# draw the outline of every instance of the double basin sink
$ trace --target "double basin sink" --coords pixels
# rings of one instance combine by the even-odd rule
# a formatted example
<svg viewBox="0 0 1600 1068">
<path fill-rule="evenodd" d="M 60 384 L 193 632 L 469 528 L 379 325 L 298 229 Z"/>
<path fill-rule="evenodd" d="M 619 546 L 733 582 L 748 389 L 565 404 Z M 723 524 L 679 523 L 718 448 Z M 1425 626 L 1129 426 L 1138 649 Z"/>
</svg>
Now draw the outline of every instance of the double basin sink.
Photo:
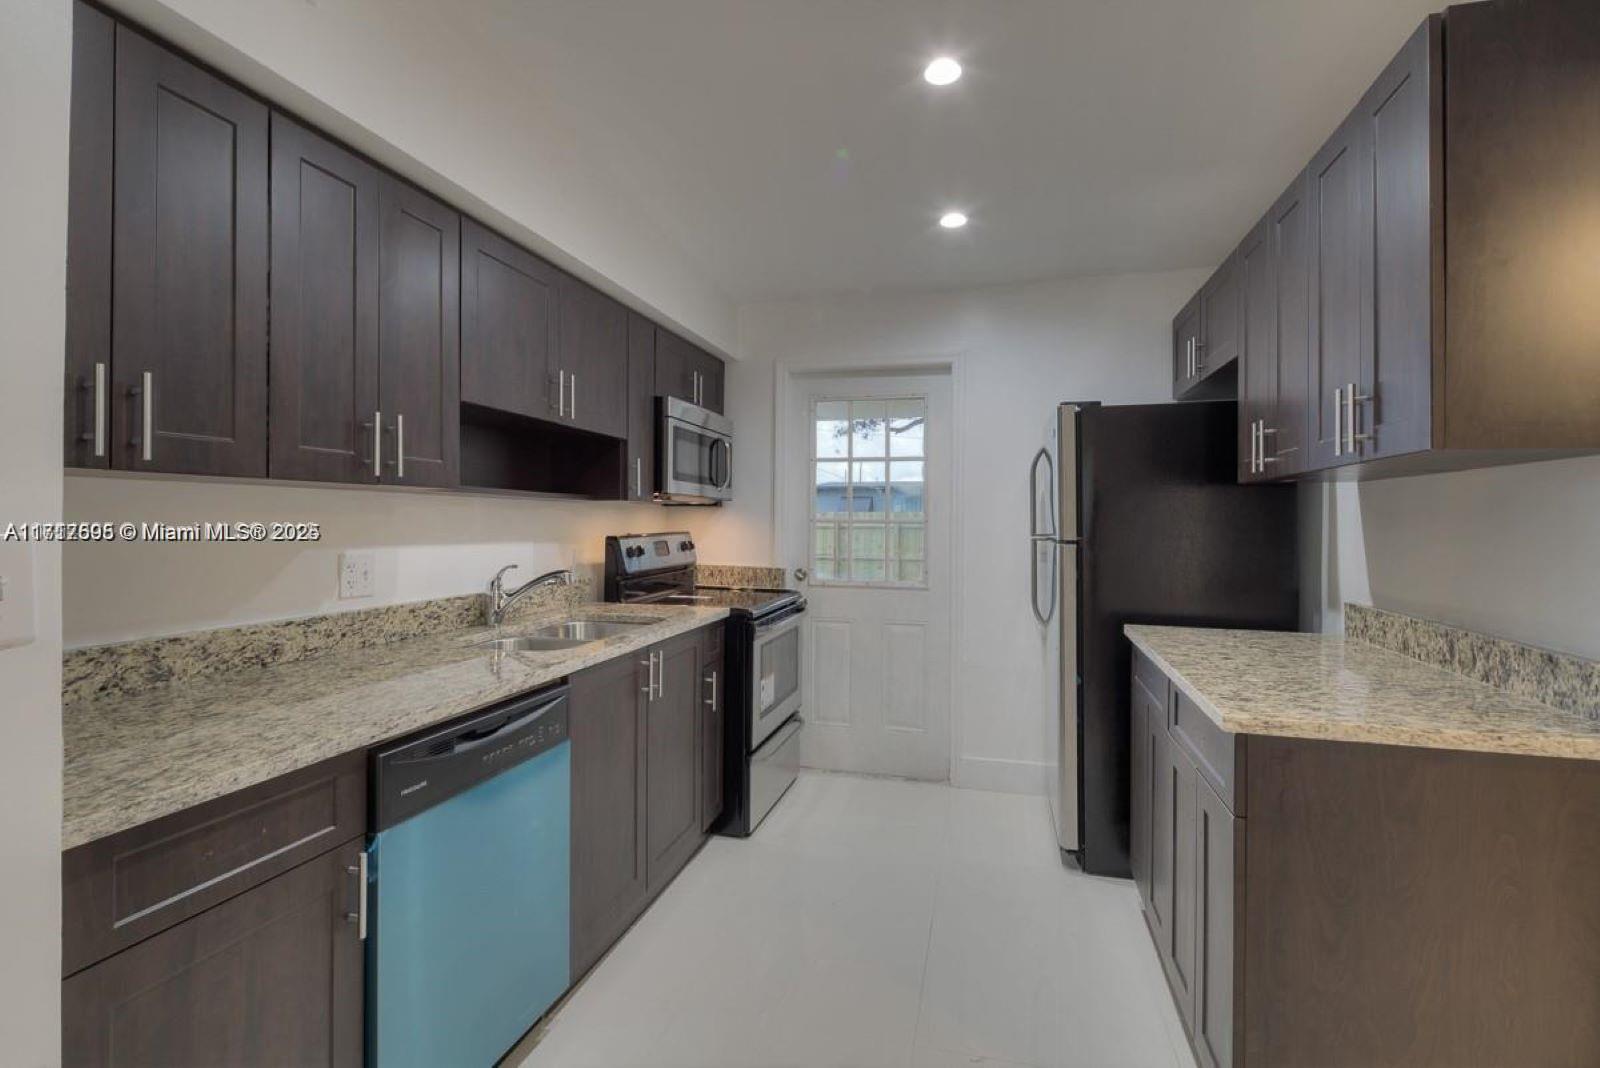
<svg viewBox="0 0 1600 1068">
<path fill-rule="evenodd" d="M 591 620 L 575 619 L 538 627 L 518 636 L 486 639 L 472 644 L 499 652 L 557 651 L 574 648 L 627 633 L 636 628 L 650 625 L 655 620 Z"/>
</svg>

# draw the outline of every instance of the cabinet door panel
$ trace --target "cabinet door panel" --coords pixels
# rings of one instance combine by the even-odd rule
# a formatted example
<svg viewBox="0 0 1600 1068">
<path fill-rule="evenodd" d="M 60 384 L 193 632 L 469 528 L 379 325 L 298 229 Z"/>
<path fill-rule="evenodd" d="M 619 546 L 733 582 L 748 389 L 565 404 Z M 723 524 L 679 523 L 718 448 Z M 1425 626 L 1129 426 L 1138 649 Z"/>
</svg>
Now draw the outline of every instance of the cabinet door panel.
<svg viewBox="0 0 1600 1068">
<path fill-rule="evenodd" d="M 453 486 L 459 482 L 459 340 L 460 218 L 453 210 L 401 181 L 385 176 L 381 200 L 380 394 L 385 430 L 383 444 L 384 480 L 408 485 Z"/>
<path fill-rule="evenodd" d="M 1254 432 L 1258 421 L 1269 429 L 1273 428 L 1278 391 L 1277 314 L 1277 278 L 1269 218 L 1258 224 L 1240 247 L 1237 257 L 1241 279 L 1242 324 L 1239 351 L 1239 452 L 1242 481 L 1255 481 L 1271 476 L 1273 464 L 1266 464 L 1267 471 L 1256 471 L 1252 463 L 1255 444 Z M 1277 435 L 1265 435 L 1269 441 Z"/>
<path fill-rule="evenodd" d="M 714 631 L 702 632 L 700 647 L 702 661 L 700 705 L 700 823 L 702 831 L 708 831 L 721 815 L 724 803 L 723 772 L 725 721 L 724 717 L 725 681 L 720 641 L 715 640 Z"/>
<path fill-rule="evenodd" d="M 1201 338 L 1199 352 L 1199 377 L 1204 378 L 1236 359 L 1239 353 L 1240 333 L 1240 277 L 1236 258 L 1230 255 L 1206 284 L 1201 295 Z"/>
<path fill-rule="evenodd" d="M 78 1 L 73 7 L 72 81 L 70 122 L 64 459 L 67 466 L 107 468 L 112 450 L 110 445 L 113 188 L 113 147 L 115 23 L 105 14 Z"/>
<path fill-rule="evenodd" d="M 554 419 L 557 411 L 549 386 L 557 349 L 556 268 L 467 218 L 463 223 L 461 400 L 465 403 L 542 419 Z"/>
<path fill-rule="evenodd" d="M 1151 708 L 1147 713 L 1149 723 L 1151 781 L 1150 786 L 1150 893 L 1147 912 L 1165 967 L 1170 956 L 1172 914 L 1175 885 L 1175 796 L 1173 790 L 1172 763 L 1175 747 L 1165 732 L 1166 709 Z"/>
<path fill-rule="evenodd" d="M 633 501 L 649 501 L 655 488 L 656 376 L 656 327 L 650 320 L 635 312 L 630 312 L 628 318 L 628 394 L 626 496 Z"/>
<path fill-rule="evenodd" d="M 1203 781 L 1197 781 L 1197 826 L 1195 1006 L 1192 1027 L 1196 1048 L 1203 1063 L 1213 1068 L 1231 1068 L 1234 1063 L 1235 928 L 1236 906 L 1235 866 L 1242 837 L 1240 825 L 1216 792 Z"/>
<path fill-rule="evenodd" d="M 695 398 L 695 374 L 698 369 L 699 352 L 693 345 L 667 330 L 658 328 L 656 339 L 656 373 L 655 388 L 658 395 L 675 397 L 693 403 Z"/>
<path fill-rule="evenodd" d="M 1360 123 L 1348 120 L 1312 161 L 1309 179 L 1311 245 L 1310 304 L 1311 340 L 1311 402 L 1308 406 L 1313 469 L 1352 463 L 1355 458 L 1343 443 L 1343 407 L 1336 408 L 1335 393 L 1360 380 L 1369 333 L 1363 316 L 1371 303 L 1363 297 L 1363 257 L 1369 230 L 1370 204 L 1360 145 Z"/>
<path fill-rule="evenodd" d="M 627 435 L 628 355 L 628 310 L 618 302 L 570 276 L 562 275 L 558 284 L 560 316 L 560 368 L 566 372 L 568 383 L 568 421 L 581 428 L 621 439 Z"/>
<path fill-rule="evenodd" d="M 692 634 L 659 646 L 661 657 L 659 695 L 647 705 L 648 868 L 647 879 L 652 896 L 673 877 L 700 843 L 699 769 L 701 757 L 698 732 L 701 685 L 698 638 Z"/>
<path fill-rule="evenodd" d="M 267 471 L 268 113 L 266 106 L 124 26 L 118 26 L 116 68 L 113 356 L 113 466 L 135 470 L 264 477 Z M 145 374 L 151 375 L 153 397 L 141 394 Z M 150 434 L 148 462 L 141 443 Z M 154 428 L 145 427 L 147 409 Z"/>
<path fill-rule="evenodd" d="M 1304 471 L 1308 461 L 1308 417 L 1312 400 L 1309 383 L 1310 367 L 1310 261 L 1307 184 L 1304 174 L 1277 201 L 1270 214 L 1272 253 L 1274 263 L 1276 312 L 1274 317 L 1277 364 L 1275 402 L 1268 416 L 1265 453 L 1269 476 L 1282 477 Z"/>
<path fill-rule="evenodd" d="M 1442 322 L 1442 285 L 1435 286 L 1435 270 L 1442 265 L 1442 80 L 1439 62 L 1440 23 L 1436 16 L 1426 21 L 1368 92 L 1359 109 L 1372 186 L 1372 247 L 1364 262 L 1368 272 L 1362 290 L 1372 305 L 1367 314 L 1374 338 L 1364 354 L 1359 395 L 1369 399 L 1357 403 L 1356 433 L 1372 435 L 1357 444 L 1363 458 L 1388 456 L 1427 449 L 1431 443 L 1432 370 L 1436 324 Z"/>
<path fill-rule="evenodd" d="M 1201 295 L 1197 293 L 1174 319 L 1174 397 L 1181 397 L 1197 379 L 1198 353 L 1201 336 Z"/>
<path fill-rule="evenodd" d="M 1152 748 L 1150 738 L 1151 706 L 1154 702 L 1158 713 L 1160 709 L 1135 673 L 1131 686 L 1131 694 L 1130 861 L 1133 878 L 1144 908 L 1148 911 L 1151 899 L 1150 866 L 1152 809 L 1151 796 L 1153 778 L 1150 764 Z"/>
<path fill-rule="evenodd" d="M 361 843 L 353 841 L 178 925 L 65 980 L 62 992 L 63 1062 L 86 1068 L 105 1066 L 259 1064 L 360 1066 L 363 1046 L 363 945 L 352 920 L 361 890 L 355 875 Z"/>
<path fill-rule="evenodd" d="M 271 431 L 270 474 L 277 478 L 354 482 L 376 482 L 372 461 L 378 394 L 379 247 L 378 242 L 379 174 L 374 167 L 277 113 L 272 116 Z"/>
<path fill-rule="evenodd" d="M 1167 751 L 1169 758 L 1166 771 L 1172 782 L 1172 867 L 1173 885 L 1167 932 L 1169 973 L 1178 992 L 1179 1007 L 1192 1029 L 1196 975 L 1195 967 L 1197 906 L 1197 794 L 1198 778 L 1193 765 L 1180 748 L 1169 740 Z"/>
<path fill-rule="evenodd" d="M 702 351 L 699 356 L 697 369 L 700 375 L 701 406 L 720 414 L 724 412 L 725 392 L 725 365 L 722 360 Z"/>
<path fill-rule="evenodd" d="M 638 915 L 646 901 L 646 723 L 644 670 L 632 657 L 578 674 L 571 680 L 572 800 L 572 906 L 571 971 L 575 979 L 585 973 Z"/>
</svg>

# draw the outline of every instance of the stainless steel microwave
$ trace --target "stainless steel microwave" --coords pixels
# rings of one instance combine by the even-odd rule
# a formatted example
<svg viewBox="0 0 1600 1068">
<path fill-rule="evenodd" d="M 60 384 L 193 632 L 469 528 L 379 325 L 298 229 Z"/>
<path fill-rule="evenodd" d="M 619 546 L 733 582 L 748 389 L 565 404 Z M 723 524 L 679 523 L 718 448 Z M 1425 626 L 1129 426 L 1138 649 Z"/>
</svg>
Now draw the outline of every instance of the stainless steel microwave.
<svg viewBox="0 0 1600 1068">
<path fill-rule="evenodd" d="M 657 462 L 658 472 L 656 499 L 668 503 L 709 504 L 731 500 L 732 473 L 731 469 L 733 422 L 724 416 L 674 397 L 659 397 L 658 402 Z"/>
</svg>

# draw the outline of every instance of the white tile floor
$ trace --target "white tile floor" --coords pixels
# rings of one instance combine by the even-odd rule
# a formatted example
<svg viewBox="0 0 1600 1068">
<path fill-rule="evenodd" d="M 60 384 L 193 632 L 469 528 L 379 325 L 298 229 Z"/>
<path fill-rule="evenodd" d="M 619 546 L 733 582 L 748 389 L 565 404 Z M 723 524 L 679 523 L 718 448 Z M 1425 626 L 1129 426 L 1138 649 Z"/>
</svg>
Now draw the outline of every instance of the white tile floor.
<svg viewBox="0 0 1600 1068">
<path fill-rule="evenodd" d="M 1044 799 L 960 790 L 934 785 L 807 772 L 749 841 L 714 838 L 554 1017 L 531 1050 L 507 1059 L 526 1068 L 885 1066 L 904 1068 L 1058 1066 L 1192 1068 L 1193 1063 L 1128 882 L 1093 878 L 1062 868 Z"/>
</svg>

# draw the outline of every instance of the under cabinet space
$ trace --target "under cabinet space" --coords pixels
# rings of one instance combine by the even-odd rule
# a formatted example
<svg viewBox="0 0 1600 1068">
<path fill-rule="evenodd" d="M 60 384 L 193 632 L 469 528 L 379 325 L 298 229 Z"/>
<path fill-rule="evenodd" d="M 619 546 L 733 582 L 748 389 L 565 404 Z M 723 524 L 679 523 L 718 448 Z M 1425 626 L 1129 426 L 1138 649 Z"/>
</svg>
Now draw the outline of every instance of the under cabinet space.
<svg viewBox="0 0 1600 1068">
<path fill-rule="evenodd" d="M 626 441 L 558 426 L 542 420 L 515 416 L 474 405 L 461 405 L 461 484 L 464 488 L 557 494 L 604 500 L 623 499 Z"/>
</svg>

